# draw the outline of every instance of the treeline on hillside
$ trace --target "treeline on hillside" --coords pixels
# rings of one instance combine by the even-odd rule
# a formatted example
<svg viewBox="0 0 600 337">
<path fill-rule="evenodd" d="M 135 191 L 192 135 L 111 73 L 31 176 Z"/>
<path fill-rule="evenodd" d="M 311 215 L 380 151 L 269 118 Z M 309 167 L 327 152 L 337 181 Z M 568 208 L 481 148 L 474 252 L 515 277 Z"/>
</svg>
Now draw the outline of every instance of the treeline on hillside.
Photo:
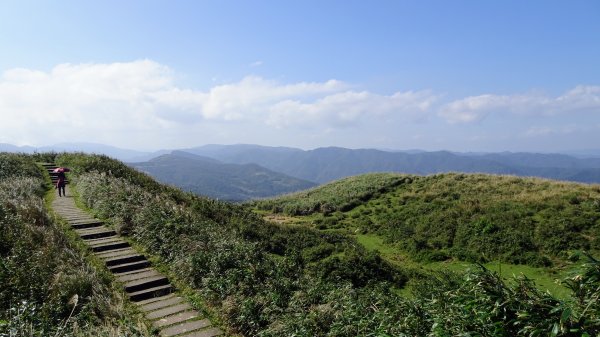
<svg viewBox="0 0 600 337">
<path fill-rule="evenodd" d="M 244 207 L 198 197 L 156 184 L 146 176 L 106 157 L 66 154 L 57 157 L 57 162 L 72 168 L 74 182 L 83 202 L 101 217 L 109 220 L 122 232 L 168 263 L 172 272 L 199 292 L 221 313 L 224 320 L 234 332 L 247 336 L 424 336 L 479 335 L 493 336 L 540 335 L 579 336 L 600 334 L 600 308 L 599 301 L 600 271 L 597 261 L 591 259 L 581 273 L 568 280 L 567 285 L 573 289 L 573 298 L 566 300 L 559 300 L 546 293 L 541 293 L 527 280 L 519 279 L 506 283 L 485 269 L 476 269 L 464 275 L 449 274 L 410 274 L 388 264 L 376 253 L 367 252 L 345 235 L 325 233 L 307 228 L 289 228 L 267 223 Z M 404 285 L 409 277 L 414 285 L 414 299 L 401 297 L 396 290 Z"/>
<path fill-rule="evenodd" d="M 139 336 L 149 335 L 145 328 L 125 315 L 122 299 L 113 293 L 108 275 L 97 271 L 91 266 L 74 242 L 65 235 L 64 230 L 45 209 L 43 198 L 48 186 L 41 170 L 34 162 L 49 159 L 42 155 L 30 156 L 0 153 L 0 336 L 112 336 L 116 335 Z"/>
<path fill-rule="evenodd" d="M 561 182 L 532 178 L 475 174 L 440 174 L 428 176 L 401 176 L 394 174 L 362 175 L 323 186 L 307 192 L 270 200 L 259 201 L 252 205 L 259 209 L 293 214 L 307 214 L 296 209 L 308 210 L 316 227 L 323 229 L 347 229 L 353 232 L 376 234 L 418 259 L 436 261 L 451 258 L 475 262 L 499 260 L 511 263 L 547 266 L 554 260 L 566 260 L 574 250 L 600 251 L 600 186 Z M 366 184 L 372 190 L 386 189 L 381 193 L 371 193 L 359 194 Z M 326 212 L 313 205 L 324 205 L 336 212 Z M 392 186 L 386 185 L 381 182 L 392 182 Z"/>
</svg>

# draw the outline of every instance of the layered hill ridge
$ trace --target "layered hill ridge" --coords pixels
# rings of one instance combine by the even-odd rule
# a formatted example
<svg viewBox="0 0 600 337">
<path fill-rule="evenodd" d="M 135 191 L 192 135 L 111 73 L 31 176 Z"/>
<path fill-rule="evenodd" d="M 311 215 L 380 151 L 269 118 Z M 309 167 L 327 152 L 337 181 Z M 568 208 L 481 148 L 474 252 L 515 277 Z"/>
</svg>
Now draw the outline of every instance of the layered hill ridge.
<svg viewBox="0 0 600 337">
<path fill-rule="evenodd" d="M 418 150 L 398 151 L 394 150 L 354 149 L 328 147 L 306 150 L 288 147 L 273 147 L 247 144 L 227 145 L 213 144 L 179 150 L 211 158 L 230 164 L 256 164 L 270 170 L 300 179 L 317 183 L 324 183 L 352 175 L 376 172 L 395 172 L 415 174 L 428 174 L 448 172 L 507 174 L 523 176 L 536 176 L 546 178 L 591 183 L 600 183 L 600 159 L 599 150 L 574 151 L 569 154 L 514 152 L 486 153 L 466 153 L 443 151 L 430 152 Z M 66 143 L 36 148 L 29 146 L 18 147 L 13 145 L 0 143 L 0 151 L 32 153 L 47 151 L 79 151 L 87 153 L 104 154 L 128 162 L 144 162 L 171 152 L 174 150 L 163 150 L 152 152 L 129 150 L 100 144 L 86 143 Z"/>
<path fill-rule="evenodd" d="M 178 186 L 184 190 L 207 196 L 224 200 L 237 201 L 275 196 L 309 188 L 316 186 L 316 184 L 269 170 L 256 164 L 232 164 L 224 163 L 212 158 L 197 155 L 181 151 L 174 151 L 170 154 L 162 155 L 147 162 L 130 164 L 134 167 L 149 174 L 162 182 Z"/>
<path fill-rule="evenodd" d="M 323 183 L 354 175 L 376 172 L 395 172 L 426 175 L 430 174 L 448 172 L 506 174 L 522 176 L 535 176 L 545 178 L 591 183 L 600 183 L 600 158 L 578 158 L 561 154 L 515 153 L 510 152 L 481 154 L 457 153 L 447 151 L 427 152 L 410 151 L 406 152 L 395 152 L 372 149 L 351 149 L 335 147 L 320 148 L 306 151 L 298 149 L 279 147 L 269 147 L 250 145 L 208 145 L 201 147 L 184 150 L 196 154 L 206 156 L 229 163 L 243 164 L 254 163 L 275 171 L 305 180 Z"/>
</svg>

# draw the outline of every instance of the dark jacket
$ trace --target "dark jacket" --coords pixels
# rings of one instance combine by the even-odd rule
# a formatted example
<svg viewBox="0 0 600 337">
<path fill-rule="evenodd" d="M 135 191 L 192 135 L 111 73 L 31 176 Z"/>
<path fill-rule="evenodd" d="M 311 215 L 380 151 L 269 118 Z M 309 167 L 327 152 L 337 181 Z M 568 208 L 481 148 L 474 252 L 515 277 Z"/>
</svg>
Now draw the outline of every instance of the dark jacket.
<svg viewBox="0 0 600 337">
<path fill-rule="evenodd" d="M 66 177 L 64 172 L 58 172 L 57 176 L 58 178 L 56 185 L 58 187 L 65 187 Z"/>
</svg>

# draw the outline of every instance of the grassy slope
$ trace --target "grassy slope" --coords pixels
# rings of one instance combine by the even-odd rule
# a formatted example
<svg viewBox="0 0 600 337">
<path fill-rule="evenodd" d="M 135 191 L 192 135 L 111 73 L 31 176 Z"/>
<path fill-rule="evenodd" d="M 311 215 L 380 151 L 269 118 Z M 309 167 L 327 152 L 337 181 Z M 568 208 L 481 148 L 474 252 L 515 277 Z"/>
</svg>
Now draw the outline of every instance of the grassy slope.
<svg viewBox="0 0 600 337">
<path fill-rule="evenodd" d="M 474 174 L 442 174 L 423 177 L 378 174 L 361 176 L 343 180 L 310 191 L 272 200 L 261 201 L 254 204 L 257 209 L 294 215 L 302 214 L 308 216 L 303 221 L 321 229 L 341 229 L 351 233 L 374 234 L 384 238 L 385 242 L 419 260 L 443 260 L 452 257 L 464 260 L 482 262 L 497 260 L 513 263 L 541 266 L 564 261 L 572 250 L 598 251 L 600 244 L 600 186 L 558 182 L 540 179 Z M 372 178 L 373 184 L 369 191 L 361 194 L 364 188 Z M 328 205 L 329 211 L 323 211 L 314 205 Z"/>
<path fill-rule="evenodd" d="M 93 267 L 73 235 L 69 235 L 65 228 L 52 217 L 44 206 L 43 198 L 48 186 L 41 171 L 33 161 L 47 159 L 40 156 L 28 156 L 9 154 L 0 154 L 0 238 L 0 336 L 53 336 L 57 334 L 75 336 L 112 336 L 125 334 L 129 336 L 145 336 L 150 334 L 131 310 L 124 306 L 123 297 L 112 287 L 109 273 Z M 47 199 L 53 198 L 54 190 L 45 194 Z"/>
<path fill-rule="evenodd" d="M 62 155 L 57 160 L 73 169 L 73 177 L 84 203 L 100 216 L 110 221 L 122 232 L 170 265 L 173 273 L 196 290 L 222 313 L 224 320 L 239 334 L 257 336 L 366 336 L 381 335 L 438 336 L 461 335 L 510 336 L 517 335 L 579 335 L 600 333 L 600 306 L 596 299 L 600 270 L 596 271 L 597 263 L 591 263 L 585 274 L 571 280 L 577 300 L 561 301 L 548 294 L 541 293 L 526 280 L 518 279 L 508 284 L 486 270 L 475 270 L 463 275 L 444 272 L 414 273 L 413 299 L 404 298 L 393 288 L 403 284 L 407 277 L 402 268 L 385 263 L 377 252 L 369 252 L 348 236 L 296 226 L 279 226 L 263 221 L 243 207 L 197 197 L 158 184 L 146 176 L 103 156 Z M 338 217 L 349 211 L 351 204 L 363 198 L 370 200 L 402 186 L 416 179 L 395 178 L 365 195 L 362 187 L 347 195 L 332 193 L 327 207 L 317 208 L 329 217 Z M 322 220 L 323 214 L 311 216 Z"/>
<path fill-rule="evenodd" d="M 518 265 L 493 261 L 483 264 L 486 268 L 499 274 L 504 280 L 509 281 L 515 277 L 522 275 L 534 281 L 537 287 L 542 290 L 548 291 L 556 297 L 564 299 L 568 298 L 571 294 L 570 290 L 561 283 L 563 279 L 572 275 L 579 266 L 578 264 L 572 264 L 558 268 L 554 268 L 534 267 L 526 265 Z M 383 238 L 379 236 L 370 234 L 357 234 L 355 236 L 358 242 L 370 251 L 377 251 L 387 260 L 394 264 L 419 269 L 438 271 L 448 270 L 460 273 L 464 272 L 475 267 L 474 263 L 456 260 L 457 259 L 435 262 L 417 262 L 412 260 L 406 253 L 394 246 L 385 243 Z M 410 287 L 401 293 L 410 295 Z"/>
<path fill-rule="evenodd" d="M 521 274 L 534 279 L 539 286 L 561 296 L 566 296 L 567 290 L 554 281 L 568 275 L 569 255 L 575 250 L 598 251 L 600 227 L 600 187 L 538 179 L 474 174 L 442 174 L 424 177 L 393 174 L 368 174 L 342 180 L 307 191 L 279 198 L 261 201 L 252 204 L 261 214 L 280 223 L 318 228 L 322 230 L 344 232 L 353 236 L 367 249 L 379 251 L 385 259 L 396 265 L 417 267 L 424 266 L 434 269 L 447 268 L 454 270 L 464 270 L 470 265 L 460 261 L 485 263 L 490 269 L 501 271 L 504 277 Z M 556 268 L 543 268 L 552 265 Z"/>
</svg>

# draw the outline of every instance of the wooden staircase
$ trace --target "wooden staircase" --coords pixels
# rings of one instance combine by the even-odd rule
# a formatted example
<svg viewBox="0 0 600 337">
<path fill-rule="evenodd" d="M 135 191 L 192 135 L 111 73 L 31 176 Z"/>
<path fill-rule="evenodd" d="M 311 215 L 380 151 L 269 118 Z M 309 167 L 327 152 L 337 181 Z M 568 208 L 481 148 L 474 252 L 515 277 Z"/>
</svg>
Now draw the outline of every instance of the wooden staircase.
<svg viewBox="0 0 600 337">
<path fill-rule="evenodd" d="M 73 229 L 86 244 L 95 256 L 103 260 L 106 266 L 122 284 L 127 295 L 139 308 L 160 332 L 160 336 L 195 337 L 211 337 L 224 334 L 220 329 L 212 326 L 211 322 L 189 304 L 187 300 L 177 294 L 176 290 L 170 283 L 168 278 L 153 268 L 145 256 L 139 253 L 134 249 L 113 230 L 104 225 L 102 221 L 94 218 L 76 206 L 70 192 L 66 198 L 56 198 L 51 205 L 55 212 L 67 221 Z M 51 173 L 57 166 L 53 164 L 42 164 L 56 184 L 56 180 Z"/>
</svg>

